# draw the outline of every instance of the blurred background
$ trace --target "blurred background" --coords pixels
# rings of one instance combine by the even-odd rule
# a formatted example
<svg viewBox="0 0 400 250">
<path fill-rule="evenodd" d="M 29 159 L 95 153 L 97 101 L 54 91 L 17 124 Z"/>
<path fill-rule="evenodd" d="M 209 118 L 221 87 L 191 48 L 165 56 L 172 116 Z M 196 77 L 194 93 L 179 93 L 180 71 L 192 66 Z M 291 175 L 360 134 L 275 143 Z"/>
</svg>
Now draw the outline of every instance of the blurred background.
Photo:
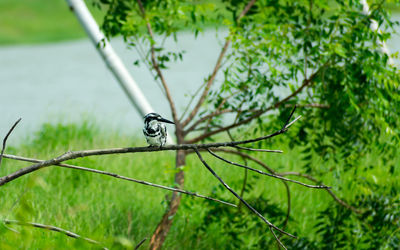
<svg viewBox="0 0 400 250">
<path fill-rule="evenodd" d="M 16 119 L 22 116 L 22 121 L 9 143 L 18 142 L 38 129 L 44 123 L 67 123 L 80 121 L 83 119 L 95 121 L 101 129 L 110 129 L 125 134 L 141 133 L 142 117 L 138 114 L 88 38 L 75 16 L 69 9 L 66 1 L 58 0 L 49 2 L 40 0 L 30 1 L 14 1 L 6 0 L 0 2 L 0 82 L 1 86 L 0 97 L 0 134 L 5 134 Z M 192 93 L 200 86 L 213 68 L 226 32 L 209 29 L 195 39 L 192 34 L 182 32 L 179 36 L 179 48 L 174 41 L 166 41 L 167 49 L 186 51 L 183 63 L 172 63 L 165 75 L 173 90 L 172 94 L 177 103 L 176 106 L 182 111 L 188 102 Z M 166 118 L 171 118 L 168 104 L 161 90 L 145 65 L 136 66 L 132 64 L 139 58 L 135 50 L 129 50 L 120 38 L 111 39 L 111 44 L 124 63 L 155 110 Z M 88 6 L 100 26 L 103 13 L 99 9 L 92 7 L 91 2 L 87 1 Z"/>
</svg>

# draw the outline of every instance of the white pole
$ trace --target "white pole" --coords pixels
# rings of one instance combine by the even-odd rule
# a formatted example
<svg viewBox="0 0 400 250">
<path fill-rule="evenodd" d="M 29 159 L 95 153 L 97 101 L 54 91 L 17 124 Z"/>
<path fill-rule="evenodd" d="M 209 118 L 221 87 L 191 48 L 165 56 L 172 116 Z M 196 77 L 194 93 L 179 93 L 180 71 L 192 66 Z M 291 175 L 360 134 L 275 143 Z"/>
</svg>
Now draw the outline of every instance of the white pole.
<svg viewBox="0 0 400 250">
<path fill-rule="evenodd" d="M 116 78 L 118 82 L 139 114 L 143 117 L 148 113 L 155 111 L 151 106 L 142 92 L 134 80 L 121 60 L 118 56 L 105 36 L 100 29 L 87 7 L 83 0 L 66 0 L 72 12 L 73 11 L 97 50 L 100 54 L 108 67 Z M 174 144 L 173 140 L 168 133 L 167 144 Z"/>
</svg>

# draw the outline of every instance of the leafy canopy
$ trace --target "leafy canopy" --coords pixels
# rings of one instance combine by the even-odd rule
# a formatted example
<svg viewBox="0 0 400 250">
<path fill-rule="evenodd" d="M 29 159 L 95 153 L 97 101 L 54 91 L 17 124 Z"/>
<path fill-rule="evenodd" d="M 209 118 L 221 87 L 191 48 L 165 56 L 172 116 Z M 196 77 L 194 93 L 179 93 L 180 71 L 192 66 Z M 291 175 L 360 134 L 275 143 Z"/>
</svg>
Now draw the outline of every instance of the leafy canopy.
<svg viewBox="0 0 400 250">
<path fill-rule="evenodd" d="M 400 128 L 400 76 L 398 67 L 390 64 L 388 55 L 382 52 L 382 44 L 389 39 L 399 23 L 391 20 L 388 11 L 383 7 L 384 1 L 370 1 L 370 12 L 365 14 L 359 1 L 345 0 L 302 0 L 298 1 L 258 0 L 243 18 L 238 19 L 247 2 L 235 0 L 209 1 L 183 0 L 143 0 L 144 16 L 135 0 L 98 0 L 107 11 L 102 28 L 109 37 L 121 35 L 129 45 L 137 48 L 145 64 L 152 66 L 150 51 L 153 45 L 160 68 L 167 69 L 170 61 L 184 60 L 183 52 L 165 51 L 160 42 L 165 38 L 173 38 L 179 44 L 177 32 L 190 30 L 195 36 L 207 27 L 215 27 L 220 30 L 228 30 L 229 34 L 226 39 L 232 42 L 222 62 L 222 78 L 212 86 L 205 103 L 195 119 L 210 116 L 200 122 L 188 133 L 188 137 L 199 135 L 191 132 L 200 130 L 205 136 L 200 139 L 209 139 L 220 132 L 227 126 L 240 129 L 241 125 L 256 121 L 253 132 L 280 126 L 294 104 L 300 105 L 297 111 L 305 117 L 298 125 L 295 138 L 290 141 L 290 145 L 302 145 L 303 158 L 307 163 L 303 168 L 314 175 L 323 175 L 329 171 L 335 171 L 339 180 L 341 171 L 353 169 L 356 176 L 359 166 L 359 161 L 372 147 L 379 148 L 381 153 L 379 161 L 389 162 L 398 151 Z M 369 204 L 382 203 L 382 212 L 390 209 L 378 199 L 379 195 L 371 195 L 371 182 L 356 177 L 353 182 L 369 191 L 355 197 L 354 204 Z M 339 163 L 336 169 L 325 169 L 323 164 L 315 167 L 315 154 L 323 161 L 333 161 Z M 157 39 L 148 34 L 146 27 L 149 22 Z M 328 208 L 326 218 L 336 213 L 337 208 Z M 387 167 L 389 175 L 394 173 L 392 161 Z M 373 19 L 377 23 L 379 30 L 370 29 Z M 392 193 L 391 197 L 400 197 L 397 191 Z M 348 214 L 343 214 L 343 221 L 349 218 Z M 224 118 L 225 113 L 235 114 Z M 319 231 L 322 236 L 327 232 Z"/>
</svg>

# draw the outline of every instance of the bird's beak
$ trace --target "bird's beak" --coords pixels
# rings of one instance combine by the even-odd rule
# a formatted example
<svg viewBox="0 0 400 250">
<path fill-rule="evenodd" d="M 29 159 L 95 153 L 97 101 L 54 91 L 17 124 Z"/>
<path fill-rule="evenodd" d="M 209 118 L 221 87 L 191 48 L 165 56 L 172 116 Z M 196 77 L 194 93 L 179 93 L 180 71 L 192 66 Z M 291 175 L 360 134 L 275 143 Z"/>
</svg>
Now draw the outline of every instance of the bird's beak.
<svg viewBox="0 0 400 250">
<path fill-rule="evenodd" d="M 160 118 L 159 121 L 162 122 L 166 123 L 175 124 L 175 123 L 166 119 L 162 118 Z"/>
</svg>

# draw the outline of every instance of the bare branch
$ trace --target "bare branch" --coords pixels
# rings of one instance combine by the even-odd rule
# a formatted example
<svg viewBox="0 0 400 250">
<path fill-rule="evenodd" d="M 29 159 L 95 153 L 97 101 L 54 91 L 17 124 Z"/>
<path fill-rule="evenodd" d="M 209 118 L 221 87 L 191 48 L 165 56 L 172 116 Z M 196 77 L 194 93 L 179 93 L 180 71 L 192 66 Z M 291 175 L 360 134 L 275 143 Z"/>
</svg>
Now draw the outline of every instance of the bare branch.
<svg viewBox="0 0 400 250">
<path fill-rule="evenodd" d="M 314 182 L 314 183 L 318 183 L 321 184 L 321 181 L 319 181 L 310 175 L 297 172 L 288 172 L 278 173 L 264 163 L 258 159 L 245 153 L 232 150 L 223 148 L 215 148 L 214 151 L 217 151 L 225 153 L 238 155 L 242 157 L 246 158 L 258 164 L 267 170 L 271 173 L 276 174 L 274 175 L 285 176 L 290 175 L 302 177 L 310 180 Z M 333 199 L 341 205 L 351 210 L 356 213 L 360 214 L 362 211 L 352 206 L 340 199 L 335 195 L 331 189 L 326 189 L 326 190 L 333 198 Z M 191 153 L 195 151 L 193 151 L 188 151 L 188 153 Z"/>
<path fill-rule="evenodd" d="M 120 154 L 125 153 L 148 152 L 171 150 L 189 150 L 209 148 L 226 147 L 233 147 L 239 145 L 263 140 L 271 138 L 280 134 L 285 133 L 291 124 L 299 118 L 296 118 L 292 123 L 286 124 L 278 131 L 269 135 L 253 139 L 240 141 L 228 142 L 217 143 L 201 144 L 188 144 L 170 145 L 163 147 L 136 147 L 122 148 L 106 149 L 92 150 L 74 151 L 70 151 L 58 157 L 49 160 L 43 161 L 27 167 L 20 169 L 17 171 L 6 176 L 0 178 L 0 186 L 5 184 L 11 181 L 24 175 L 48 166 L 52 165 L 56 165 L 60 163 L 65 161 L 84 157 L 97 155 Z M 289 117 L 288 121 L 293 114 L 293 113 Z"/>
<path fill-rule="evenodd" d="M 139 242 L 135 247 L 134 250 L 135 250 L 139 249 L 142 244 L 148 239 L 146 238 L 145 238 Z"/>
<path fill-rule="evenodd" d="M 144 19 L 146 20 L 146 25 L 148 32 L 149 35 L 152 40 L 150 43 L 151 45 L 151 58 L 153 66 L 163 86 L 170 106 L 173 118 L 174 121 L 177 126 L 179 126 L 179 121 L 176 110 L 175 105 L 173 100 L 168 86 L 160 68 L 156 58 L 154 44 L 154 35 L 152 30 L 151 25 L 146 16 L 145 10 L 144 8 L 141 0 L 137 0 L 139 7 Z"/>
<path fill-rule="evenodd" d="M 328 104 L 312 103 L 308 104 L 285 104 L 285 107 L 292 107 L 296 105 L 298 107 L 303 107 L 320 108 L 326 108 L 326 109 L 330 108 L 330 105 Z"/>
<path fill-rule="evenodd" d="M 273 150 L 263 149 L 259 149 L 244 147 L 238 146 L 234 146 L 235 148 L 249 151 L 265 152 L 278 153 L 283 153 L 283 151 L 281 150 Z"/>
<path fill-rule="evenodd" d="M 19 118 L 10 129 L 6 135 L 3 140 L 2 149 L 0 155 L 0 166 L 1 168 L 1 164 L 4 152 L 6 148 L 6 143 L 9 136 L 17 125 L 21 120 L 23 118 Z"/>
<path fill-rule="evenodd" d="M 284 185 L 286 190 L 287 196 L 287 203 L 288 207 L 287 208 L 286 217 L 283 224 L 282 229 L 284 230 L 286 227 L 290 217 L 291 207 L 291 198 L 289 185 L 287 184 L 288 183 L 282 180 L 282 182 Z"/>
<path fill-rule="evenodd" d="M 213 84 L 216 76 L 221 66 L 222 59 L 223 59 L 226 53 L 231 42 L 231 38 L 227 38 L 217 60 L 217 62 L 211 75 L 208 80 L 203 92 L 199 100 L 194 108 L 187 118 L 182 122 L 182 127 L 184 127 L 192 120 L 199 110 L 202 104 L 203 104 L 212 84 Z M 248 3 L 240 14 L 237 19 L 238 23 L 242 17 L 243 18 L 250 9 L 254 4 L 257 0 L 252 0 L 248 2 Z"/>
<path fill-rule="evenodd" d="M 181 120 L 182 120 L 188 111 L 190 107 L 196 96 L 200 93 L 201 89 L 205 86 L 206 82 L 203 82 L 205 83 L 201 84 L 199 88 L 195 91 L 193 95 L 191 95 L 191 97 L 187 105 L 186 106 L 185 110 L 183 111 L 180 118 L 178 119 Z"/>
<path fill-rule="evenodd" d="M 243 158 L 248 159 L 258 164 L 264 168 L 271 173 L 276 174 L 274 170 L 258 159 L 254 157 L 242 152 L 229 149 L 221 148 L 215 148 L 212 150 L 224 153 L 237 155 L 242 157 Z M 285 220 L 283 224 L 283 229 L 285 228 L 288 222 L 291 210 L 291 205 L 290 190 L 288 184 L 283 180 L 281 180 L 285 187 L 287 192 L 288 205 L 287 212 Z M 188 154 L 196 152 L 193 150 L 191 150 L 186 152 Z M 199 151 L 205 151 L 208 149 L 203 149 Z"/>
<path fill-rule="evenodd" d="M 100 170 L 94 169 L 78 166 L 67 164 L 58 163 L 54 164 L 51 164 L 56 166 L 61 167 L 79 170 L 95 173 L 103 175 L 107 175 L 116 178 L 133 182 L 144 185 L 150 186 L 167 190 L 181 193 L 213 201 L 221 203 L 227 205 L 231 206 L 236 207 L 236 205 L 228 202 L 223 201 L 192 192 L 176 188 L 169 187 L 140 180 L 135 179 L 108 172 Z M 43 163 L 44 161 L 36 159 L 17 156 L 11 155 L 4 155 L 5 158 L 16 160 L 31 162 L 39 163 Z"/>
<path fill-rule="evenodd" d="M 237 112 L 237 110 L 229 109 L 226 109 L 222 110 L 217 110 L 212 113 L 201 118 L 197 121 L 190 127 L 183 132 L 186 134 L 193 130 L 200 124 L 206 120 L 210 119 L 214 117 L 222 114 L 227 113 Z"/>
<path fill-rule="evenodd" d="M 333 199 L 341 205 L 353 211 L 354 212 L 359 214 L 363 212 L 362 211 L 350 205 L 339 198 L 332 192 L 332 190 L 327 189 L 327 191 L 333 198 Z M 321 183 L 313 177 L 309 175 L 297 172 L 285 172 L 281 173 L 278 173 L 278 175 L 283 176 L 292 175 L 302 177 L 310 180 L 316 183 Z"/>
<path fill-rule="evenodd" d="M 242 202 L 245 206 L 249 208 L 249 210 L 256 214 L 259 217 L 270 227 L 272 227 L 282 233 L 291 237 L 296 238 L 296 237 L 280 229 L 270 222 L 264 217 L 256 210 L 250 205 L 241 197 L 231 188 L 217 175 L 214 171 L 204 160 L 196 147 L 194 150 L 200 160 L 207 169 L 220 181 L 223 186 L 227 189 Z"/>
<path fill-rule="evenodd" d="M 261 171 L 257 169 L 252 168 L 241 164 L 230 161 L 218 155 L 213 152 L 208 148 L 207 150 L 210 154 L 219 159 L 223 161 L 232 165 L 247 169 L 263 175 L 267 175 L 268 176 L 286 181 L 295 183 L 309 188 L 324 189 L 329 189 L 330 187 L 323 185 L 318 185 L 318 186 L 306 184 L 295 180 L 288 179 L 279 175 L 272 174 Z"/>
<path fill-rule="evenodd" d="M 57 227 L 38 223 L 24 222 L 19 221 L 15 220 L 4 219 L 3 222 L 6 224 L 14 224 L 24 226 L 30 226 L 44 229 L 48 230 L 62 233 L 70 237 L 78 239 L 81 239 L 91 243 L 94 244 L 102 246 L 103 249 L 108 249 L 102 245 L 104 244 L 89 238 L 85 237 L 84 237 L 73 232 Z"/>
<path fill-rule="evenodd" d="M 217 60 L 217 62 L 212 73 L 210 77 L 199 100 L 194 108 L 187 118 L 182 122 L 182 127 L 184 127 L 192 120 L 199 110 L 201 106 L 204 102 L 207 95 L 214 81 L 218 71 L 220 68 L 222 60 L 225 55 L 226 51 L 227 51 L 231 41 L 230 39 L 227 39 L 223 47 Z"/>
<path fill-rule="evenodd" d="M 278 244 L 278 249 L 280 249 L 279 245 L 280 246 L 282 247 L 286 250 L 288 249 L 284 246 L 284 245 L 276 235 L 275 232 L 274 232 L 272 227 L 269 228 L 274 237 Z"/>
<path fill-rule="evenodd" d="M 229 149 L 221 148 L 212 148 L 213 151 L 216 151 L 224 153 L 237 155 L 250 160 L 258 164 L 264 168 L 269 172 L 275 174 L 277 173 L 272 169 L 272 168 L 268 166 L 260 160 L 248 154 L 242 152 Z M 194 153 L 194 151 L 189 151 L 186 153 Z M 201 151 L 205 151 L 208 149 L 204 149 Z"/>
</svg>

